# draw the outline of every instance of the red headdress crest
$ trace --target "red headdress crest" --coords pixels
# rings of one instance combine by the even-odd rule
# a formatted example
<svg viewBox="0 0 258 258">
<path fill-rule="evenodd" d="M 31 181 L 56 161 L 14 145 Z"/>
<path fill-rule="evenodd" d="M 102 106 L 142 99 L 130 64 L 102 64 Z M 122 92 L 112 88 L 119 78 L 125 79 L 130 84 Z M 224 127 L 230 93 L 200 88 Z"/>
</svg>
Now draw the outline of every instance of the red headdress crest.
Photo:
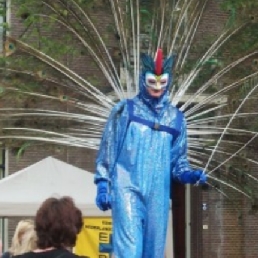
<svg viewBox="0 0 258 258">
<path fill-rule="evenodd" d="M 157 49 L 157 50 L 154 61 L 155 61 L 155 74 L 157 75 L 161 75 L 162 71 L 163 61 L 163 56 L 162 49 Z"/>
</svg>

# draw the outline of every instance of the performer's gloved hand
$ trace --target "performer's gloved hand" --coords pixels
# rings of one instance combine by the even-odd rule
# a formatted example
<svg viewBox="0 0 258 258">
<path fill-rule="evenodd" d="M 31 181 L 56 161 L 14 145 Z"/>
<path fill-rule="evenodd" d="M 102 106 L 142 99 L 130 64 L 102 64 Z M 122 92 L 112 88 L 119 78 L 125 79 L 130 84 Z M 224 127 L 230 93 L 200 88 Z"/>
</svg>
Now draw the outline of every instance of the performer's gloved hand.
<svg viewBox="0 0 258 258">
<path fill-rule="evenodd" d="M 196 183 L 201 184 L 205 184 L 207 180 L 207 176 L 204 171 L 200 170 L 196 170 L 195 172 L 194 170 L 194 173 L 196 177 L 197 180 Z"/>
<path fill-rule="evenodd" d="M 96 204 L 99 209 L 103 211 L 105 211 L 109 209 L 111 209 L 111 200 L 110 196 L 108 192 L 108 181 L 104 180 L 100 180 L 97 184 L 97 189 Z"/>
<path fill-rule="evenodd" d="M 203 170 L 196 170 L 194 171 L 187 171 L 182 173 L 181 176 L 181 182 L 187 184 L 187 183 L 194 184 L 196 183 L 201 184 L 205 184 L 207 180 L 207 177 Z"/>
</svg>

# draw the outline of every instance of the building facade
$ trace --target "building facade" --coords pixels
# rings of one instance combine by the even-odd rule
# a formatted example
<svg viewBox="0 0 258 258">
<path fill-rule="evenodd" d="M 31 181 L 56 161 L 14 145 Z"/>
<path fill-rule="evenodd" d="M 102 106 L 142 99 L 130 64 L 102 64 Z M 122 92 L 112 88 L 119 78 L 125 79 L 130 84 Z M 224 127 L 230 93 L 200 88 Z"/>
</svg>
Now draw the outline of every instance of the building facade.
<svg viewBox="0 0 258 258">
<path fill-rule="evenodd" d="M 190 186 L 176 186 L 173 196 L 174 222 L 174 235 L 175 257 L 178 258 L 218 258 L 258 258 L 258 247 L 257 243 L 258 233 L 258 218 L 255 212 L 250 212 L 250 205 L 242 196 L 238 197 L 233 202 L 229 200 L 214 188 L 205 188 Z M 86 149 L 81 149 L 73 147 L 57 146 L 44 146 L 37 145 L 27 149 L 22 156 L 18 159 L 16 153 L 11 149 L 6 149 L 4 158 L 5 162 L 5 172 L 2 172 L 2 176 L 14 173 L 48 156 L 53 156 L 68 163 L 87 170 L 94 172 L 94 162 L 96 151 L 90 151 Z M 200 30 L 197 34 L 201 41 L 205 37 L 205 31 L 219 32 L 225 21 L 226 14 L 220 9 L 217 1 L 210 1 L 205 11 L 204 17 L 200 25 Z M 94 74 L 98 78 L 102 77 L 101 73 L 93 66 L 85 65 L 89 63 L 89 59 L 86 55 L 82 55 L 70 61 L 70 65 L 80 74 L 85 76 Z M 16 15 L 17 6 L 10 6 L 10 0 L 8 3 L 8 20 L 11 26 L 10 36 L 15 37 L 20 35 L 23 29 L 22 18 Z M 5 249 L 10 244 L 10 240 L 18 219 L 16 218 L 9 218 L 2 221 L 2 231 L 8 227 L 8 242 L 5 242 Z M 109 21 L 111 14 L 107 15 L 103 10 L 96 8 L 96 17 L 99 21 L 99 27 L 106 25 Z M 116 49 L 117 45 L 116 38 L 111 36 L 109 49 Z M 99 84 L 107 85 L 107 83 L 104 78 Z"/>
</svg>

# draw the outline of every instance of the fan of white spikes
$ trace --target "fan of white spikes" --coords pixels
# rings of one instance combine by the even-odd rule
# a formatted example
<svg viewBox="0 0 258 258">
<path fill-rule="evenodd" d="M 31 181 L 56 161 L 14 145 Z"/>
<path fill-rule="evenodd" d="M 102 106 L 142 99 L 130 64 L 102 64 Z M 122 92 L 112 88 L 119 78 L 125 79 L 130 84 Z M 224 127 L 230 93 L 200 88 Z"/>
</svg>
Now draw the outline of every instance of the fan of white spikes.
<svg viewBox="0 0 258 258">
<path fill-rule="evenodd" d="M 147 53 L 153 56 L 157 48 L 161 48 L 169 55 L 176 54 L 176 63 L 173 71 L 181 71 L 187 61 L 197 28 L 200 22 L 208 0 L 204 1 L 192 0 L 188 1 L 180 0 L 175 2 L 166 0 L 153 1 L 153 6 L 149 6 L 150 10 L 144 9 L 139 0 L 109 0 L 114 20 L 115 27 L 120 39 L 121 61 L 123 69 L 123 79 L 119 74 L 107 47 L 97 26 L 83 7 L 80 1 L 70 0 L 69 13 L 81 29 L 77 29 L 62 16 L 58 10 L 64 5 L 66 1 L 41 1 L 49 13 L 45 14 L 37 14 L 46 20 L 51 19 L 63 27 L 69 32 L 84 46 L 103 74 L 112 88 L 112 92 L 108 94 L 103 93 L 89 81 L 64 64 L 29 44 L 26 40 L 10 39 L 20 51 L 34 57 L 63 76 L 70 84 L 64 86 L 80 93 L 82 97 L 90 101 L 84 102 L 71 97 L 65 102 L 81 111 L 77 113 L 43 109 L 30 108 L 1 108 L 1 121 L 11 118 L 18 118 L 35 116 L 53 119 L 57 118 L 80 123 L 80 127 L 69 127 L 65 134 L 44 129 L 36 129 L 29 127 L 3 127 L 5 134 L 1 135 L 1 139 L 18 139 L 40 141 L 92 149 L 98 149 L 104 125 L 112 108 L 117 101 L 135 96 L 139 88 L 140 62 L 140 54 L 142 50 L 143 20 L 142 16 L 147 15 L 149 20 L 149 28 L 145 30 L 145 37 L 149 38 Z M 247 193 L 235 185 L 213 175 L 215 171 L 224 170 L 224 166 L 243 151 L 257 136 L 257 132 L 238 128 L 232 125 L 236 119 L 248 116 L 257 116 L 257 112 L 241 112 L 242 108 L 257 89 L 258 84 L 254 84 L 246 96 L 240 100 L 237 108 L 232 113 L 222 113 L 228 103 L 228 92 L 238 88 L 246 81 L 257 77 L 257 72 L 230 83 L 211 94 L 207 94 L 207 90 L 238 65 L 257 54 L 256 52 L 250 53 L 222 68 L 213 75 L 193 93 L 190 89 L 194 81 L 204 68 L 204 64 L 208 62 L 225 43 L 243 27 L 239 26 L 232 30 L 225 28 L 200 59 L 196 61 L 196 66 L 186 74 L 180 75 L 180 83 L 173 84 L 171 88 L 171 101 L 176 106 L 180 104 L 180 108 L 185 114 L 188 126 L 188 133 L 189 159 L 193 166 L 203 167 L 210 178 L 209 184 L 219 183 L 232 188 L 246 196 L 250 197 Z M 6 87 L 6 90 L 46 99 L 58 100 L 58 96 L 51 96 L 29 91 L 21 91 L 13 87 Z M 95 44 L 101 49 L 102 55 L 93 47 L 93 42 L 82 36 L 79 31 L 85 32 L 89 29 L 94 34 Z M 249 135 L 248 141 L 240 142 L 235 140 L 227 141 L 225 137 L 229 135 Z M 56 78 L 46 77 L 44 81 L 59 83 Z M 256 181 L 258 180 L 249 173 L 245 173 L 251 180 Z M 249 163 L 258 164 L 254 159 L 248 158 Z M 9 72 L 21 72 L 9 68 Z M 229 143 L 233 148 L 225 148 Z M 22 72 L 33 76 L 29 72 Z M 8 67 L 4 69 L 8 71 Z"/>
</svg>

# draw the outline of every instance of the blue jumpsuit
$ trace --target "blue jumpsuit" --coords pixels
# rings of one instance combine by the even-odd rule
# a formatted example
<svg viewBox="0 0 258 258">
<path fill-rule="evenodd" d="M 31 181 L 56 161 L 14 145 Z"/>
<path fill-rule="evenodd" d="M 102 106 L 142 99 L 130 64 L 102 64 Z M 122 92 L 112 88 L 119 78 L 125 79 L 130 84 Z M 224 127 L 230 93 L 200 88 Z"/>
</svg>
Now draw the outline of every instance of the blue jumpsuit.
<svg viewBox="0 0 258 258">
<path fill-rule="evenodd" d="M 108 120 L 105 128 L 96 162 L 96 169 L 95 182 L 102 180 L 108 180 L 110 184 L 113 225 L 113 246 L 115 258 L 160 258 L 164 256 L 169 208 L 171 178 L 183 183 L 182 173 L 190 170 L 186 155 L 187 146 L 186 133 L 186 124 L 183 114 L 176 108 L 171 105 L 167 93 L 157 100 L 151 100 L 143 90 L 131 100 L 123 100 L 114 107 Z"/>
</svg>

